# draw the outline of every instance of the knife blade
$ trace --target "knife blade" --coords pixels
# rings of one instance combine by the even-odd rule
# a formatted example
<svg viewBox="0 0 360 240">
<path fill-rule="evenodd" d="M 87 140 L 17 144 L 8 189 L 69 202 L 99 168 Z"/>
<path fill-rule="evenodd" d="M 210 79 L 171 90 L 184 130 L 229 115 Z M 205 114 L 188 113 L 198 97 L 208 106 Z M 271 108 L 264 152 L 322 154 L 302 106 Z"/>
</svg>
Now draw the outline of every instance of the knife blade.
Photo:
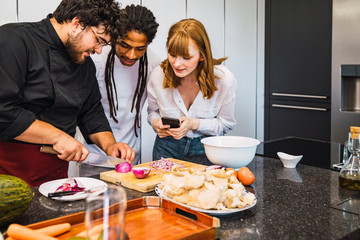
<svg viewBox="0 0 360 240">
<path fill-rule="evenodd" d="M 124 162 L 126 162 L 126 160 L 110 156 L 94 153 L 90 152 L 86 159 L 82 162 L 80 162 L 85 164 L 92 165 L 104 165 L 110 167 L 114 167 L 118 164 Z M 60 153 L 55 150 L 52 146 L 46 145 L 42 145 L 40 149 L 40 152 L 46 153 L 59 155 Z"/>
</svg>

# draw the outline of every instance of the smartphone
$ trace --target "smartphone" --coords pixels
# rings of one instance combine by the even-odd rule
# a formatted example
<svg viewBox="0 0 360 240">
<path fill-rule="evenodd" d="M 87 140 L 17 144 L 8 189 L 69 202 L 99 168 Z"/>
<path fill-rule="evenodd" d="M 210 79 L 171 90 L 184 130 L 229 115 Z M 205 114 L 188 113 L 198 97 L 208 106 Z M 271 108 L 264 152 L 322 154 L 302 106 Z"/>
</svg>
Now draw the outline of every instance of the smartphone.
<svg viewBox="0 0 360 240">
<path fill-rule="evenodd" d="M 170 128 L 179 128 L 180 126 L 180 120 L 175 118 L 164 117 L 160 118 L 162 119 L 162 124 L 165 125 L 170 125 Z"/>
</svg>

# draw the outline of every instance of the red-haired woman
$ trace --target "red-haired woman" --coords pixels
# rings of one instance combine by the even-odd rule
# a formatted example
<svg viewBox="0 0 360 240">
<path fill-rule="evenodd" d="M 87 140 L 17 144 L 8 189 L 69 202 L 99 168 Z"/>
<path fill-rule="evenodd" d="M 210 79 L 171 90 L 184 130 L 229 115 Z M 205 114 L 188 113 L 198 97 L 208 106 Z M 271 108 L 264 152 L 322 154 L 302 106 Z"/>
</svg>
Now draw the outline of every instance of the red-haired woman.
<svg viewBox="0 0 360 240">
<path fill-rule="evenodd" d="M 151 73 L 147 89 L 148 93 L 148 121 L 157 134 L 153 151 L 153 161 L 162 157 L 170 157 L 180 159 L 185 156 L 190 156 L 204 154 L 204 148 L 200 140 L 204 137 L 218 135 L 223 135 L 231 129 L 236 123 L 234 114 L 236 93 L 236 80 L 234 76 L 226 67 L 220 64 L 227 58 L 213 59 L 210 43 L 206 30 L 201 22 L 194 19 L 184 19 L 175 24 L 170 28 L 166 44 L 168 53 L 167 59 Z M 179 118 L 181 125 L 177 128 L 172 128 L 168 125 L 163 125 L 161 117 Z"/>
</svg>

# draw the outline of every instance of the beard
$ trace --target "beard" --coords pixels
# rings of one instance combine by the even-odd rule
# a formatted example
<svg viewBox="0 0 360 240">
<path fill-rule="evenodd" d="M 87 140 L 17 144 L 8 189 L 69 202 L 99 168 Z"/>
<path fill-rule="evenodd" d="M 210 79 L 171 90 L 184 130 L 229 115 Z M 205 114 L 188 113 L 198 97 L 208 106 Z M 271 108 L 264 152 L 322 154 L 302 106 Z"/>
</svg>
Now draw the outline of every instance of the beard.
<svg viewBox="0 0 360 240">
<path fill-rule="evenodd" d="M 80 47 L 81 49 L 81 44 L 78 44 L 82 41 L 80 41 L 80 37 L 79 35 L 75 37 L 70 37 L 69 35 L 67 42 L 66 40 L 65 47 L 67 52 L 71 60 L 76 64 L 81 64 L 85 62 L 86 58 L 86 57 L 82 56 L 85 51 L 79 51 Z M 87 51 L 90 52 L 91 52 L 91 50 Z"/>
</svg>

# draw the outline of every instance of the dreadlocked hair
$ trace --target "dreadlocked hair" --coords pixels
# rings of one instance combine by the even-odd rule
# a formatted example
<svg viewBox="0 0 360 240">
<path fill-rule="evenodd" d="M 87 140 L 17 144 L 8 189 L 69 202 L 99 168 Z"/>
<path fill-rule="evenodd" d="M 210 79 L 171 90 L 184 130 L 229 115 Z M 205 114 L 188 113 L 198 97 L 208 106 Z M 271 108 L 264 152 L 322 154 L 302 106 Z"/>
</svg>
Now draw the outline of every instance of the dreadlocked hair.
<svg viewBox="0 0 360 240">
<path fill-rule="evenodd" d="M 127 6 L 122 11 L 122 15 L 127 15 L 121 19 L 126 18 L 127 22 L 123 24 L 124 28 L 124 33 L 121 37 L 122 39 L 126 39 L 126 33 L 135 30 L 134 31 L 145 34 L 147 38 L 148 44 L 151 43 L 155 36 L 159 25 L 156 20 L 152 12 L 145 7 L 139 5 L 135 6 L 134 4 Z M 138 137 L 137 128 L 141 128 L 140 120 L 141 104 L 141 100 L 146 88 L 146 82 L 148 74 L 148 63 L 147 52 L 145 52 L 143 56 L 139 59 L 139 64 L 137 84 L 134 94 L 132 102 L 131 113 L 135 107 L 136 115 L 134 121 L 134 132 L 136 137 Z M 110 107 L 110 117 L 118 124 L 117 116 L 118 104 L 117 93 L 114 76 L 114 64 L 116 53 L 116 44 L 112 44 L 111 50 L 108 56 L 105 71 L 105 80 L 108 100 Z M 115 105 L 114 99 L 116 99 L 116 103 Z"/>
<path fill-rule="evenodd" d="M 116 49 L 117 48 L 112 45 L 116 45 L 115 44 L 111 44 L 112 46 L 108 56 L 107 59 L 105 70 L 105 83 L 107 92 L 107 96 L 109 104 L 110 112 L 110 117 L 117 123 L 119 122 L 118 121 L 115 116 L 117 115 L 115 109 L 118 109 L 118 105 L 117 94 L 116 85 L 114 79 L 114 61 Z M 115 107 L 114 98 L 114 90 L 115 92 L 116 105 Z"/>
</svg>

